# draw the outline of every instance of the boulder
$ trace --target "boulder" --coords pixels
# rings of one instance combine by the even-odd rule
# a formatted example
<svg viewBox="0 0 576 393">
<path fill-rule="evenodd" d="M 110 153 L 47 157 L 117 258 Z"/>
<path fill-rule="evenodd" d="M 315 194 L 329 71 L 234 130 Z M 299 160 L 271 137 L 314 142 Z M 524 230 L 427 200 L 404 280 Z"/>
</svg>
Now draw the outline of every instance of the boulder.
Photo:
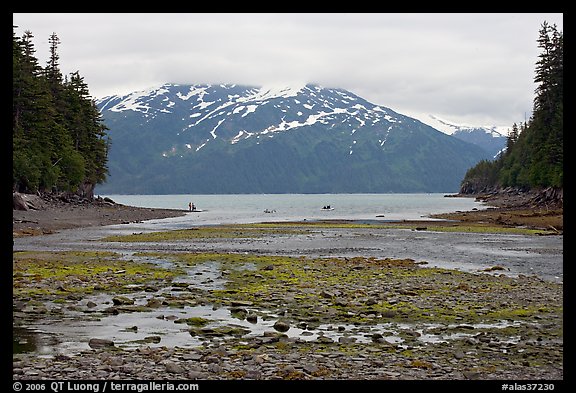
<svg viewBox="0 0 576 393">
<path fill-rule="evenodd" d="M 44 209 L 45 205 L 41 197 L 33 194 L 22 194 L 24 193 L 13 192 L 13 210 L 22 210 L 26 211 L 30 209 L 37 210 Z"/>
<path fill-rule="evenodd" d="M 290 329 L 290 325 L 288 321 L 284 320 L 278 320 L 273 326 L 275 330 L 279 331 L 280 332 L 285 332 L 289 330 Z"/>
<path fill-rule="evenodd" d="M 25 211 L 29 210 L 29 208 L 22 194 L 18 193 L 13 193 L 13 210 L 20 210 Z"/>
</svg>

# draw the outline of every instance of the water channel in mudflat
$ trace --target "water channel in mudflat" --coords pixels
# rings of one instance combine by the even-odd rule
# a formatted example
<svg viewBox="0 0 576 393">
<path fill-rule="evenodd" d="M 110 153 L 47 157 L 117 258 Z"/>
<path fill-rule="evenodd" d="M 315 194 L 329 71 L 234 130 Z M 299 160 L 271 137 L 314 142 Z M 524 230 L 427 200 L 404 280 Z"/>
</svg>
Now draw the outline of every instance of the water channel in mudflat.
<svg viewBox="0 0 576 393">
<path fill-rule="evenodd" d="M 472 337 L 484 329 L 499 329 L 518 325 L 524 322 L 503 320 L 495 323 L 457 324 L 444 325 L 436 323 L 403 323 L 393 322 L 366 325 L 335 323 L 300 324 L 279 330 L 275 323 L 286 316 L 268 310 L 255 308 L 248 302 L 226 306 L 196 302 L 178 307 L 165 306 L 162 300 L 186 298 L 187 288 L 192 288 L 196 291 L 209 291 L 225 288 L 226 280 L 218 261 L 202 263 L 187 269 L 186 274 L 175 279 L 171 284 L 152 293 L 145 290 L 133 292 L 122 296 L 132 301 L 132 306 L 142 306 L 147 311 L 125 311 L 112 313 L 114 302 L 114 295 L 100 293 L 88 296 L 73 304 L 48 302 L 44 304 L 50 315 L 39 319 L 25 318 L 23 323 L 14 326 L 14 353 L 31 352 L 41 356 L 54 356 L 60 354 L 73 354 L 90 349 L 90 339 L 110 340 L 117 348 L 134 349 L 141 346 L 193 348 L 235 336 L 247 339 L 254 336 L 271 336 L 282 333 L 292 338 L 305 341 L 324 340 L 346 343 L 368 343 L 374 341 L 383 341 L 400 346 L 409 338 L 422 345 Z M 144 258 L 165 268 L 173 262 L 165 260 Z M 185 322 L 196 319 L 205 321 L 201 327 L 190 326 Z M 255 266 L 246 263 L 238 269 L 254 270 Z M 511 336 L 507 339 L 511 344 L 520 338 Z M 25 308 L 20 313 L 28 314 Z M 376 319 L 382 315 L 372 315 Z"/>
</svg>

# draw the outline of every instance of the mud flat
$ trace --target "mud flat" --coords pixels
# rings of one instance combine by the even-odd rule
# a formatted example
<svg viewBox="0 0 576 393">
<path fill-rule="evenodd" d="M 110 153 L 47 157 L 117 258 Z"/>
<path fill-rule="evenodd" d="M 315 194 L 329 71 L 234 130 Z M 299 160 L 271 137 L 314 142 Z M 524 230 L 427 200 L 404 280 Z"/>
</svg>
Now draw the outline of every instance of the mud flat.
<svg viewBox="0 0 576 393">
<path fill-rule="evenodd" d="M 509 267 L 500 265 L 496 257 L 465 271 L 435 266 L 423 255 L 416 257 L 409 249 L 428 234 L 429 255 L 439 259 L 455 257 L 440 229 L 413 222 L 411 227 L 392 227 L 344 222 L 326 222 L 303 225 L 296 223 L 210 227 L 158 233 L 142 231 L 73 242 L 56 248 L 57 234 L 35 237 L 36 249 L 32 237 L 16 238 L 13 260 L 14 349 L 13 379 L 157 379 L 252 380 L 563 380 L 563 284 L 534 274 L 510 274 Z M 519 228 L 484 227 L 471 230 L 469 224 L 449 231 L 477 244 L 511 236 L 517 253 L 523 247 L 518 240 L 526 237 L 552 242 L 531 253 L 558 260 L 562 258 L 561 234 L 554 230 Z M 517 234 L 511 230 L 536 230 Z M 525 248 L 517 258 L 526 258 Z"/>
</svg>

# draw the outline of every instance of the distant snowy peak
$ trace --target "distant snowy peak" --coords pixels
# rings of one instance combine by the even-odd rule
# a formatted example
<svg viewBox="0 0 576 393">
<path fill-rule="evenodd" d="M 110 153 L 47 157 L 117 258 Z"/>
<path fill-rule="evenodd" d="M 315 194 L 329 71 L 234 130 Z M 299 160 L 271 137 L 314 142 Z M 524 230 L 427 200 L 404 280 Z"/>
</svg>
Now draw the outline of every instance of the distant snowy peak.
<svg viewBox="0 0 576 393">
<path fill-rule="evenodd" d="M 458 125 L 452 122 L 445 120 L 433 115 L 428 115 L 426 119 L 421 121 L 440 131 L 453 137 L 478 146 L 485 150 L 493 159 L 496 158 L 505 150 L 507 142 L 508 128 L 495 126 L 478 126 Z"/>
<path fill-rule="evenodd" d="M 453 135 L 454 133 L 475 132 L 481 130 L 493 137 L 507 137 L 510 127 L 498 126 L 481 126 L 459 125 L 449 121 L 445 120 L 433 115 L 428 115 L 428 118 L 422 120 L 422 122 L 431 126 L 436 129 L 449 135 Z"/>
</svg>

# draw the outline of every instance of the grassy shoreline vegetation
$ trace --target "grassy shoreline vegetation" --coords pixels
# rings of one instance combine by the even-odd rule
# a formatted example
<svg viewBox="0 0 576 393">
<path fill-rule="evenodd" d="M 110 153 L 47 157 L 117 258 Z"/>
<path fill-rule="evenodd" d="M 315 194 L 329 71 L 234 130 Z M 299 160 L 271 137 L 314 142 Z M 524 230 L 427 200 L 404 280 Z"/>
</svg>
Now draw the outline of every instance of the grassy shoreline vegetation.
<svg viewBox="0 0 576 393">
<path fill-rule="evenodd" d="M 332 221 L 260 223 L 250 224 L 217 225 L 167 231 L 108 236 L 102 240 L 116 242 L 147 242 L 180 241 L 192 239 L 227 238 L 260 238 L 272 235 L 288 235 L 305 234 L 324 229 L 332 228 L 349 229 L 404 229 L 421 231 L 459 232 L 482 233 L 501 233 L 531 235 L 544 235 L 559 234 L 555 228 L 545 229 L 532 228 L 524 226 L 515 227 L 507 225 L 496 225 L 486 222 L 464 223 L 449 221 L 404 221 L 384 223 L 360 223 L 336 220 Z"/>
</svg>

